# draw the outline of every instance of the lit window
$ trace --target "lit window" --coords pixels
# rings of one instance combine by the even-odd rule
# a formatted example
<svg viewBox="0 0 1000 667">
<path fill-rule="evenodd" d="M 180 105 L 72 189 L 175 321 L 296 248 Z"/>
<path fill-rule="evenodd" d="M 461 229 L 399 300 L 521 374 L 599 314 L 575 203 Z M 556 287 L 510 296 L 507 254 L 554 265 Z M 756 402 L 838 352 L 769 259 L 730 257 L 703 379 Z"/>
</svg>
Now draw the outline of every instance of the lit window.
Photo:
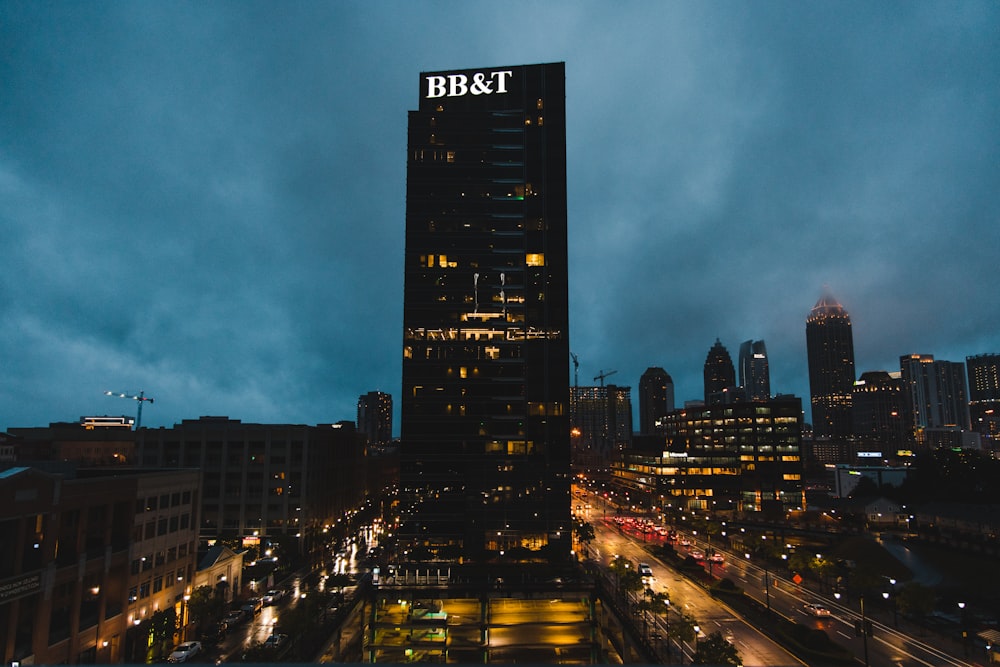
<svg viewBox="0 0 1000 667">
<path fill-rule="evenodd" d="M 536 108 L 540 110 L 544 108 L 543 102 L 543 98 L 538 98 L 536 104 Z"/>
<path fill-rule="evenodd" d="M 447 162 L 452 163 L 455 161 L 455 152 L 453 151 L 447 151 L 446 156 L 446 158 Z"/>
<path fill-rule="evenodd" d="M 543 253 L 527 253 L 526 256 L 526 266 L 543 266 L 545 265 Z"/>
</svg>

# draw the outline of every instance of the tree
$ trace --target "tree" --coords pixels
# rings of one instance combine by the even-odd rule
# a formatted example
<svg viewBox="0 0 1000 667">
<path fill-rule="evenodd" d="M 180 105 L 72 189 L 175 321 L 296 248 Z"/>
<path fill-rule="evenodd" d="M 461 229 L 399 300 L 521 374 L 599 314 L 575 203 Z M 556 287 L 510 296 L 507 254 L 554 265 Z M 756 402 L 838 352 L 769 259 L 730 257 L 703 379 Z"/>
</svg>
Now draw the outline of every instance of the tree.
<svg viewBox="0 0 1000 667">
<path fill-rule="evenodd" d="M 578 540 L 588 546 L 593 539 L 595 539 L 595 532 L 593 526 L 588 522 L 579 522 L 574 527 Z"/>
<path fill-rule="evenodd" d="M 200 633 L 206 624 L 210 621 L 220 617 L 225 609 L 225 601 L 210 585 L 203 585 L 193 591 L 187 603 L 189 617 Z"/>
<path fill-rule="evenodd" d="M 699 642 L 697 650 L 692 659 L 692 664 L 730 665 L 735 666 L 742 664 L 741 658 L 735 646 L 725 639 L 720 632 L 716 631 Z"/>
</svg>

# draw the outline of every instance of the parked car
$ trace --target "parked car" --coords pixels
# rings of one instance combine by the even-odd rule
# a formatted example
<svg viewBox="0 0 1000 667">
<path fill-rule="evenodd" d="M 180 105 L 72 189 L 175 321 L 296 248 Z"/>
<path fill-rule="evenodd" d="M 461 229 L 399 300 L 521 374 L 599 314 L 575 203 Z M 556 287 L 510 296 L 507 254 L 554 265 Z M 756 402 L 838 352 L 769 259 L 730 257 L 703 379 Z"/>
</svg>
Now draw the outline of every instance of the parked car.
<svg viewBox="0 0 1000 667">
<path fill-rule="evenodd" d="M 249 598 L 240 608 L 251 617 L 261 612 L 263 605 L 260 598 Z"/>
<path fill-rule="evenodd" d="M 267 638 L 263 644 L 265 648 L 272 648 L 276 649 L 281 647 L 288 641 L 288 635 L 273 633 Z"/>
<path fill-rule="evenodd" d="M 248 619 L 247 613 L 241 609 L 231 611 L 223 618 L 223 622 L 227 624 L 230 627 L 234 626 Z"/>
<path fill-rule="evenodd" d="M 804 608 L 807 613 L 815 617 L 829 617 L 831 614 L 830 610 L 823 606 L 818 604 L 805 604 Z"/>
<path fill-rule="evenodd" d="M 279 589 L 273 589 L 267 591 L 262 600 L 263 605 L 267 606 L 275 604 L 284 597 L 284 591 Z"/>
<path fill-rule="evenodd" d="M 200 642 L 196 641 L 188 641 L 178 645 L 168 657 L 168 662 L 175 663 L 179 663 L 186 662 L 201 652 L 202 646 Z"/>
</svg>

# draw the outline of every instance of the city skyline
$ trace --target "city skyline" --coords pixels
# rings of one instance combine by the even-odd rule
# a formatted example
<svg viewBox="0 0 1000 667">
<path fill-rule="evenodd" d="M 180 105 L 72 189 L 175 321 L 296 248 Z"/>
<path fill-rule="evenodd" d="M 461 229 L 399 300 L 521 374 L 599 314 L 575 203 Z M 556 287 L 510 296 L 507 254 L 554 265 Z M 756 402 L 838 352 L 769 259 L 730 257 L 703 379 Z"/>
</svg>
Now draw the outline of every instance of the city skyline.
<svg viewBox="0 0 1000 667">
<path fill-rule="evenodd" d="M 0 346 L 7 379 L 0 391 L 0 430 L 105 414 L 135 414 L 135 404 L 104 396 L 105 390 L 143 392 L 156 401 L 143 409 L 143 426 L 168 426 L 203 415 L 224 415 L 247 422 L 328 423 L 354 417 L 358 395 L 377 390 L 400 396 L 406 123 L 415 72 L 508 62 L 566 62 L 571 350 L 579 357 L 581 385 L 611 369 L 617 384 L 636 388 L 645 368 L 662 367 L 673 378 L 677 405 L 701 397 L 704 355 L 717 337 L 734 354 L 745 339 L 766 340 L 772 392 L 809 398 L 804 320 L 826 285 L 852 316 L 857 373 L 897 369 L 901 355 L 927 354 L 948 362 L 1000 351 L 999 310 L 990 281 L 999 247 L 992 226 L 999 213 L 1000 46 L 992 38 L 1000 8 L 985 2 L 874 7 L 863 3 L 840 5 L 527 5 L 534 28 L 502 30 L 515 7 L 380 3 L 280 8 L 264 4 L 167 7 L 102 3 L 83 6 L 8 2 L 0 6 L 0 39 L 11 46 L 0 64 L 0 223 L 3 227 Z M 430 29 L 455 39 L 427 40 Z"/>
</svg>

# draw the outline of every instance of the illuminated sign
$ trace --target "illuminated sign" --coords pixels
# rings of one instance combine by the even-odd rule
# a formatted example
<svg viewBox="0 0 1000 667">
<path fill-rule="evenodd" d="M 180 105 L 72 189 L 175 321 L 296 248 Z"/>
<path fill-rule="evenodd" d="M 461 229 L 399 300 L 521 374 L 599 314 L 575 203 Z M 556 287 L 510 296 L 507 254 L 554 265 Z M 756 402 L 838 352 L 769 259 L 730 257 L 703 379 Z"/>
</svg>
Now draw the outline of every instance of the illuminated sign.
<svg viewBox="0 0 1000 667">
<path fill-rule="evenodd" d="M 857 455 L 858 458 L 882 458 L 882 452 L 858 452 Z"/>
<path fill-rule="evenodd" d="M 512 74 L 511 69 L 486 73 L 482 72 L 473 73 L 470 78 L 465 74 L 432 75 L 427 77 L 427 99 L 446 97 L 460 97 L 470 94 L 475 96 L 507 93 L 507 83 Z"/>
</svg>

